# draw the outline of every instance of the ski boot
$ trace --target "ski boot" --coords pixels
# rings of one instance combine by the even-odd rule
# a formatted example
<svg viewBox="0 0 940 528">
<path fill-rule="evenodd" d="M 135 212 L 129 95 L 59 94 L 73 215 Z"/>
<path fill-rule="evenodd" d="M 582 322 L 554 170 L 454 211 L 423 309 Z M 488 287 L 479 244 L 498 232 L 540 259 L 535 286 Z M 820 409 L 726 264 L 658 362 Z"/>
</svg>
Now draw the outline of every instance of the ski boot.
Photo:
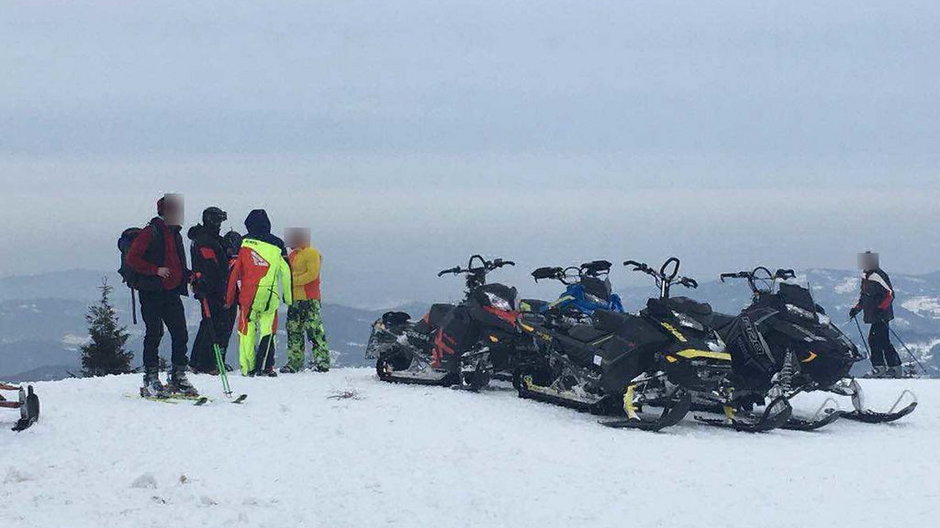
<svg viewBox="0 0 940 528">
<path fill-rule="evenodd" d="M 188 397 L 197 397 L 199 396 L 198 392 L 192 384 L 188 381 L 186 374 L 186 367 L 174 365 L 172 368 L 169 381 L 167 385 L 167 389 L 171 394 L 180 395 Z"/>
<path fill-rule="evenodd" d="M 885 377 L 896 379 L 900 379 L 906 377 L 902 366 L 894 366 L 888 368 L 887 372 Z"/>
<path fill-rule="evenodd" d="M 278 371 L 282 374 L 295 374 L 300 372 L 302 370 L 299 370 L 289 365 L 284 366 Z"/>
<path fill-rule="evenodd" d="M 159 370 L 156 368 L 146 368 L 143 378 L 143 385 L 140 390 L 140 395 L 144 398 L 167 398 L 167 388 L 160 382 L 159 375 Z"/>
<path fill-rule="evenodd" d="M 259 376 L 266 377 L 278 377 L 278 374 L 276 370 L 272 367 L 267 369 L 266 369 L 259 373 Z"/>
<path fill-rule="evenodd" d="M 888 368 L 881 366 L 875 366 L 871 371 L 863 376 L 863 378 L 868 379 L 878 379 L 885 378 L 888 373 Z"/>
</svg>

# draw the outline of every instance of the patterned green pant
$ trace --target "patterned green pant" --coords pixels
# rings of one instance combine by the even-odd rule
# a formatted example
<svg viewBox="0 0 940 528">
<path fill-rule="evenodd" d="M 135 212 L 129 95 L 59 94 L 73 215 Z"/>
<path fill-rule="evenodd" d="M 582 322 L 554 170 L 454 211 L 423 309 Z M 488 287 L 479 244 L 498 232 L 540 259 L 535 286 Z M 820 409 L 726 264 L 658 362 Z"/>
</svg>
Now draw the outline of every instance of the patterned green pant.
<svg viewBox="0 0 940 528">
<path fill-rule="evenodd" d="M 330 355 L 324 326 L 321 314 L 321 304 L 319 300 L 300 300 L 293 303 L 288 310 L 287 328 L 288 338 L 288 360 L 287 367 L 297 372 L 303 370 L 305 357 L 305 337 L 312 343 L 312 353 L 311 366 L 319 371 L 327 371 L 330 367 Z"/>
</svg>

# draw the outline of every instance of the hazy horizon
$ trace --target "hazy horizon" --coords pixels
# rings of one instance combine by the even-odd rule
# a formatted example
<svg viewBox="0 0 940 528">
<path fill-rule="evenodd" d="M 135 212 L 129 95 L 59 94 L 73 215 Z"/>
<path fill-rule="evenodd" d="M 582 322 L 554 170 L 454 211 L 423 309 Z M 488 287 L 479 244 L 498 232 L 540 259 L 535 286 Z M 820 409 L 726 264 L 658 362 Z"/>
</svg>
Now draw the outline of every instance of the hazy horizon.
<svg viewBox="0 0 940 528">
<path fill-rule="evenodd" d="M 193 225 L 204 206 L 222 206 L 237 230 L 250 208 L 266 207 L 279 234 L 289 225 L 309 226 L 324 257 L 327 302 L 354 303 L 450 297 L 462 284 L 434 274 L 477 253 L 517 260 L 519 268 L 493 276 L 494 280 L 529 285 L 531 268 L 596 259 L 661 261 L 672 254 L 683 258 L 686 274 L 702 278 L 761 264 L 773 267 L 851 269 L 858 251 L 876 249 L 890 272 L 920 274 L 940 270 L 940 149 L 940 15 L 936 2 L 665 2 L 532 2 L 416 1 L 400 4 L 360 1 L 328 2 L 133 4 L 111 0 L 96 2 L 7 2 L 0 26 L 9 44 L 0 50 L 0 65 L 7 74 L 0 84 L 0 206 L 6 220 L 0 228 L 0 276 L 80 268 L 106 271 L 116 267 L 118 233 L 153 216 L 155 199 L 165 192 L 183 192 L 187 199 L 187 225 Z M 643 284 L 623 272 L 618 284 Z"/>
</svg>

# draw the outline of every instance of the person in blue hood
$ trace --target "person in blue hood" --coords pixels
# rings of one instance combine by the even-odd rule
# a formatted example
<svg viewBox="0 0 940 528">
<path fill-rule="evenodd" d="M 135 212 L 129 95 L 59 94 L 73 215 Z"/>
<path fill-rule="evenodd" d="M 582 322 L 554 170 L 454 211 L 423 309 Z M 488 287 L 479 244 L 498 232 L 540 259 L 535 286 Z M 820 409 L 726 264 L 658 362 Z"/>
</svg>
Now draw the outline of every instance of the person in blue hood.
<svg viewBox="0 0 940 528">
<path fill-rule="evenodd" d="M 288 257 L 286 246 L 283 240 L 271 233 L 271 223 L 269 217 L 264 209 L 255 209 L 250 212 L 245 221 L 245 226 L 247 230 L 246 238 L 251 238 L 274 245 L 280 248 L 285 259 Z"/>
</svg>

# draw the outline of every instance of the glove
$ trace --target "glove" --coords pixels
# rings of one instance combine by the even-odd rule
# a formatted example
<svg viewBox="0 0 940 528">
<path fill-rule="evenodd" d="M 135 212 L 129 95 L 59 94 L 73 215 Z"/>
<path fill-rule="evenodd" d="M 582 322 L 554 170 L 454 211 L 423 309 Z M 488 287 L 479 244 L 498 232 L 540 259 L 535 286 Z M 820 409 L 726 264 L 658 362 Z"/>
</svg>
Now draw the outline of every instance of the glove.
<svg viewBox="0 0 940 528">
<path fill-rule="evenodd" d="M 854 319 L 861 311 L 858 306 L 854 307 L 850 310 L 849 315 L 850 319 Z"/>
</svg>

